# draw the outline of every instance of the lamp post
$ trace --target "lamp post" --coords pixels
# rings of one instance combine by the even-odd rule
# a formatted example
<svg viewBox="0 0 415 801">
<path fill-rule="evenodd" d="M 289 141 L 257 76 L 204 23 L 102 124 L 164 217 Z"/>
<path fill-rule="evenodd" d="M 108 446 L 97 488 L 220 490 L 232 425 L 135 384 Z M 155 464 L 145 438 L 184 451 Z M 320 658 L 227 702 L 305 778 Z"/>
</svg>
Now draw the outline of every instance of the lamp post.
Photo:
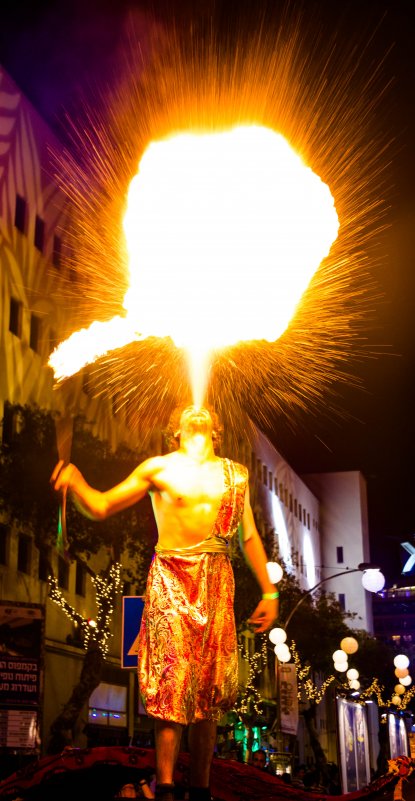
<svg viewBox="0 0 415 801">
<path fill-rule="evenodd" d="M 362 582 L 365 589 L 371 592 L 379 592 L 383 587 L 385 583 L 385 579 L 378 566 L 367 562 L 362 562 L 355 568 L 344 570 L 321 580 L 316 584 L 304 593 L 289 614 L 283 626 L 286 629 L 292 617 L 299 607 L 305 600 L 311 594 L 324 583 L 335 578 L 348 574 L 359 572 L 363 572 Z M 376 579 L 371 587 L 371 578 Z"/>
</svg>

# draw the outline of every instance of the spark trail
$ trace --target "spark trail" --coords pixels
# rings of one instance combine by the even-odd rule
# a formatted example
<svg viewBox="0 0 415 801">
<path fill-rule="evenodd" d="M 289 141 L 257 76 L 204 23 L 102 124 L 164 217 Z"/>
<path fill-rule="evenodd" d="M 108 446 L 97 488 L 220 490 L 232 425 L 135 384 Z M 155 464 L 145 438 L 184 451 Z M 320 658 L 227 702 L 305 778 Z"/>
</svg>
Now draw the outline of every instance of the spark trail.
<svg viewBox="0 0 415 801">
<path fill-rule="evenodd" d="M 264 342 L 265 333 L 237 336 L 211 356 L 208 397 L 228 421 L 239 418 L 241 410 L 257 405 L 257 417 L 265 422 L 276 410 L 290 416 L 299 408 L 315 407 L 329 384 L 347 377 L 346 363 L 365 333 L 373 288 L 370 271 L 376 258 L 374 244 L 384 221 L 384 151 L 387 145 L 376 129 L 376 113 L 385 87 L 380 64 L 377 69 L 363 67 L 360 42 L 344 45 L 311 29 L 301 19 L 285 18 L 273 28 L 250 33 L 249 41 L 235 30 L 226 42 L 194 28 L 191 35 L 156 30 L 151 58 L 143 65 L 130 49 L 124 80 L 92 111 L 88 108 L 83 130 L 74 125 L 73 137 L 79 153 L 60 160 L 59 177 L 77 212 L 75 233 L 77 273 L 83 277 L 85 301 L 71 324 L 72 330 L 95 319 L 108 320 L 117 314 L 126 315 L 123 306 L 131 276 L 122 227 L 128 186 L 149 143 L 166 139 L 183 130 L 196 134 L 216 133 L 239 126 L 260 126 L 280 132 L 332 192 L 341 224 L 340 236 L 312 279 L 286 331 L 277 339 L 278 314 L 273 311 L 280 292 L 263 280 L 256 283 L 262 295 L 244 309 L 243 315 L 250 323 L 253 306 L 263 307 L 263 321 L 271 324 L 270 342 Z M 136 415 L 150 420 L 166 418 L 172 406 L 190 399 L 185 352 L 172 341 L 173 331 L 149 329 L 144 333 L 158 336 L 124 345 L 95 362 L 95 392 L 116 389 L 122 401 L 135 395 Z M 215 275 L 211 302 L 214 327 L 221 288 L 220 275 Z M 167 306 L 180 311 L 180 289 L 173 284 Z M 229 305 L 220 311 L 223 318 L 230 312 Z M 136 322 L 134 327 L 143 333 L 143 326 Z"/>
</svg>

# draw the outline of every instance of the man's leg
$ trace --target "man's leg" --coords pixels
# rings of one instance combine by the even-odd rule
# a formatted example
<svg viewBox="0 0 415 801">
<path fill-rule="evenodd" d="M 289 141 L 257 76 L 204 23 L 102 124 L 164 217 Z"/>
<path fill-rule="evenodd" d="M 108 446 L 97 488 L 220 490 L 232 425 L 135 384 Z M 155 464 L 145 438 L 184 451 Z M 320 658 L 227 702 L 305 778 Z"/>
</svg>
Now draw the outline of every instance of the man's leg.
<svg viewBox="0 0 415 801">
<path fill-rule="evenodd" d="M 156 771 L 156 776 L 157 788 L 160 792 L 156 793 L 156 798 L 158 797 L 164 801 L 170 801 L 170 794 L 173 801 L 173 777 L 176 760 L 179 752 L 182 730 L 182 725 L 178 723 L 156 719 L 155 724 Z"/>
<path fill-rule="evenodd" d="M 209 787 L 210 771 L 216 738 L 217 725 L 216 721 L 205 720 L 189 725 L 189 735 L 188 739 L 190 754 L 190 800 L 196 799 L 204 801 L 204 798 L 210 799 Z"/>
</svg>

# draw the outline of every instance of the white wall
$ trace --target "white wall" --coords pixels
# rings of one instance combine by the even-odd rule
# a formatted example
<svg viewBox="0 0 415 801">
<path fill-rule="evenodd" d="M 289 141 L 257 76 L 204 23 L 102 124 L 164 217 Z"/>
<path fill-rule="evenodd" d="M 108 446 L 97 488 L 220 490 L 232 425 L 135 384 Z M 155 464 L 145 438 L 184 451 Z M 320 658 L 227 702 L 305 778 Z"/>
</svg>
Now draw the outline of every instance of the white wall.
<svg viewBox="0 0 415 801">
<path fill-rule="evenodd" d="M 268 525 L 275 529 L 281 558 L 287 570 L 297 578 L 302 589 L 309 589 L 319 581 L 321 560 L 320 543 L 319 504 L 317 499 L 303 481 L 277 451 L 264 434 L 257 430 L 251 441 L 252 452 L 255 456 L 256 492 L 253 496 L 253 509 L 264 517 Z M 263 471 L 265 467 L 267 474 L 267 485 L 265 485 Z M 275 490 L 275 479 L 278 485 L 278 496 Z M 251 474 L 254 467 L 251 456 Z M 270 487 L 270 473 L 272 478 Z"/>
<path fill-rule="evenodd" d="M 357 471 L 306 475 L 304 479 L 320 501 L 320 513 L 322 536 L 321 540 L 324 578 L 348 568 L 355 569 L 360 563 L 370 561 L 366 483 L 361 473 Z M 362 573 L 355 573 L 342 576 L 326 583 L 325 588 L 338 596 L 344 594 L 346 610 L 355 611 L 358 616 L 349 622 L 352 627 L 364 629 L 373 634 L 373 627 L 371 594 L 364 590 L 361 581 Z M 343 548 L 343 562 L 338 561 L 337 548 Z"/>
</svg>

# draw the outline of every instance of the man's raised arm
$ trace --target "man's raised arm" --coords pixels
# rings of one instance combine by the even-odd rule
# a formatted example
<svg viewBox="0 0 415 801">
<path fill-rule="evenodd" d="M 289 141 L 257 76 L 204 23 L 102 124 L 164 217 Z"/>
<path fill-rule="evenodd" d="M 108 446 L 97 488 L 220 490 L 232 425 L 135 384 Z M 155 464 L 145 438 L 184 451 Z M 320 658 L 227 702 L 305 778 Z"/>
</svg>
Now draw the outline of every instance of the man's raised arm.
<svg viewBox="0 0 415 801">
<path fill-rule="evenodd" d="M 121 483 L 106 491 L 102 492 L 91 487 L 86 481 L 76 466 L 72 464 L 64 465 L 63 461 L 58 462 L 51 476 L 51 483 L 56 492 L 70 491 L 73 496 L 74 503 L 82 514 L 92 519 L 101 520 L 134 504 L 145 496 L 152 486 L 156 476 L 160 469 L 160 457 L 153 457 L 143 462 Z"/>
<path fill-rule="evenodd" d="M 276 589 L 269 579 L 267 568 L 267 557 L 255 523 L 249 497 L 249 486 L 246 491 L 243 516 L 240 528 L 240 543 L 245 559 L 255 576 L 262 591 L 263 597 L 248 622 L 255 626 L 255 631 L 259 633 L 268 630 L 277 617 L 279 608 L 278 598 L 272 596 L 276 596 Z"/>
</svg>

